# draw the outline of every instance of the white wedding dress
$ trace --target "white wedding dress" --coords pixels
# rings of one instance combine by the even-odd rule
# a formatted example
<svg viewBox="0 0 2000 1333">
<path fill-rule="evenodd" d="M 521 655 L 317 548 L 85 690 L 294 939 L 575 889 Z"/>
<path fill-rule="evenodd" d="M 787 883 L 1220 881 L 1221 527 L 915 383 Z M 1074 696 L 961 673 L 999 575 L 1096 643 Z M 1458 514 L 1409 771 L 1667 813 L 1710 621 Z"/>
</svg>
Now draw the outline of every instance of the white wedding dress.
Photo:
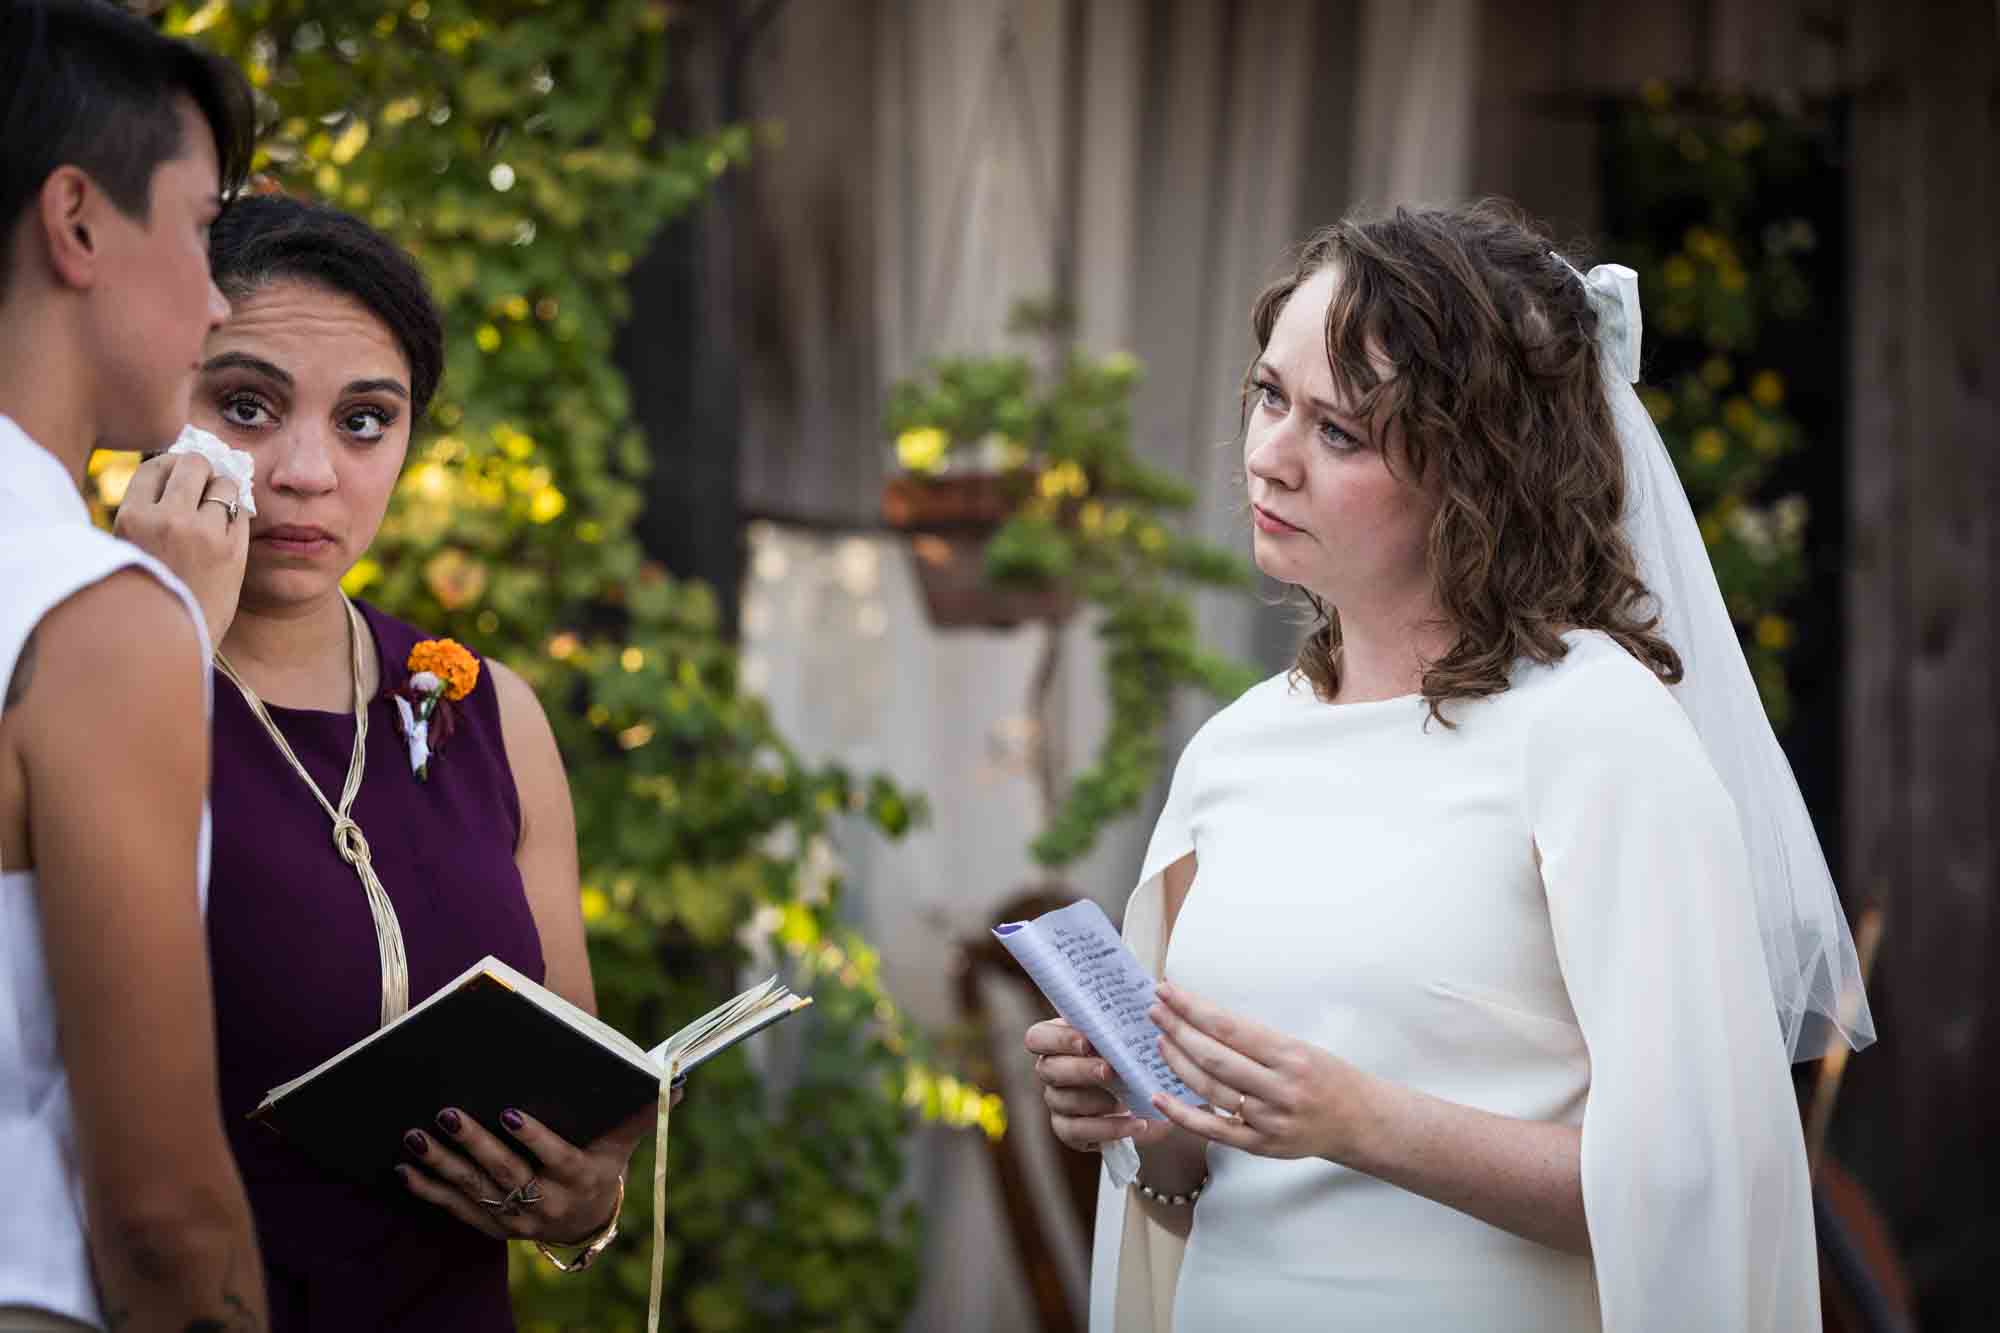
<svg viewBox="0 0 2000 1333">
<path fill-rule="evenodd" d="M 1565 1255 L 1323 1159 L 1283 1162 L 1211 1145 L 1211 1181 L 1196 1207 L 1171 1306 L 1120 1294 L 1120 1257 L 1157 1289 L 1172 1280 L 1171 1260 L 1133 1258 L 1131 1231 L 1144 1222 L 1106 1178 L 1093 1271 L 1093 1333 L 1213 1333 L 1306 1329 L 1460 1333 L 1818 1330 L 1816 1248 L 1802 1135 L 1763 954 L 1736 813 L 1687 718 L 1668 690 L 1606 635 L 1574 632 L 1562 663 L 1521 667 L 1504 694 L 1445 710 L 1455 729 L 1429 722 L 1421 698 L 1328 706 L 1282 676 L 1266 681 L 1212 719 L 1186 748 L 1147 856 L 1134 911 L 1152 911 L 1161 871 L 1192 850 L 1198 874 L 1173 932 L 1165 975 L 1224 1008 L 1309 1041 L 1383 1078 L 1498 1115 L 1582 1125 L 1582 1187 L 1593 1256 Z"/>
</svg>

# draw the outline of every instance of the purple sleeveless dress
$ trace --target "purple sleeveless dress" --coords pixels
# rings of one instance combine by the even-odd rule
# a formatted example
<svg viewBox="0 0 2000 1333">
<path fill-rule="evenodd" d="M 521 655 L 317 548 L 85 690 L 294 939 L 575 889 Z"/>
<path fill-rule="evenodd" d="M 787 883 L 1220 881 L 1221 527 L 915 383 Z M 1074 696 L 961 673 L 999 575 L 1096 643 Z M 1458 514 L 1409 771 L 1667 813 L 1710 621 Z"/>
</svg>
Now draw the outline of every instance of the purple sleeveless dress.
<svg viewBox="0 0 2000 1333">
<path fill-rule="evenodd" d="M 208 917 L 224 1119 L 257 1222 L 275 1333 L 491 1333 L 514 1328 L 508 1297 L 506 1246 L 407 1193 L 389 1170 L 404 1157 L 399 1139 L 382 1144 L 383 1183 L 365 1187 L 331 1175 L 247 1117 L 269 1089 L 310 1069 L 379 1026 L 380 978 L 375 934 L 360 880 L 332 845 L 330 821 L 228 679 L 215 678 L 213 806 L 214 850 Z M 365 777 L 352 811 L 401 923 L 408 957 L 412 1006 L 489 952 L 539 981 L 545 974 L 539 938 L 514 859 L 522 820 L 490 671 L 482 670 L 475 690 L 459 704 L 458 728 L 422 783 L 412 775 L 395 707 L 379 695 L 370 705 Z M 338 803 L 353 742 L 352 714 L 272 708 L 272 717 L 330 802 Z M 363 604 L 385 684 L 400 684 L 420 631 Z"/>
</svg>

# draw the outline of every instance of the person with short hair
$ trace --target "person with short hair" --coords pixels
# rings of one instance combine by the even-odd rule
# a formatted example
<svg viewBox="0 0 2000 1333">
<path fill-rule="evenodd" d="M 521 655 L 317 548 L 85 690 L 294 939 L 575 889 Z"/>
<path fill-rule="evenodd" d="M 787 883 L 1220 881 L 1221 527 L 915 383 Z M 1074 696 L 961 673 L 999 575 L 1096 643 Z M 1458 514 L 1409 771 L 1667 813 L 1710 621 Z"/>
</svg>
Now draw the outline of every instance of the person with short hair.
<svg viewBox="0 0 2000 1333">
<path fill-rule="evenodd" d="M 207 232 L 246 167 L 254 122 L 248 87 L 234 69 L 97 0 L 10 0 L 0 11 L 0 675 L 0 1119 L 0 1328 L 263 1329 L 266 1303 L 249 1208 L 221 1126 L 202 900 L 207 879 L 207 629 L 190 591 L 160 563 L 94 527 L 80 491 L 94 449 L 162 449 L 181 432 L 203 340 L 228 311 L 208 272 Z M 195 457 L 174 468 L 159 500 L 180 549 L 198 548 L 208 568 L 241 567 L 246 535 L 235 486 Z"/>
<path fill-rule="evenodd" d="M 587 1263 L 614 1234 L 630 1153 L 656 1120 L 650 1105 L 592 1144 L 569 1144 L 516 1108 L 501 1113 L 504 1138 L 453 1106 L 380 1147 L 383 1179 L 370 1185 L 337 1177 L 247 1118 L 269 1089 L 306 1072 L 425 998 L 489 953 L 588 1011 L 596 1007 L 581 915 L 573 808 L 555 737 L 531 688 L 507 666 L 344 595 L 341 581 L 373 543 L 443 369 L 443 326 L 413 259 L 367 223 L 328 206 L 270 193 L 237 200 L 212 232 L 210 259 L 233 313 L 206 341 L 191 420 L 255 459 L 259 504 L 237 593 L 189 568 L 190 581 L 226 598 L 215 680 L 215 867 L 209 925 L 225 1118 L 257 1219 L 274 1330 L 365 1329 L 375 1333 L 510 1330 L 507 1239 L 536 1241 L 567 1267 Z M 142 466 L 132 485 L 149 495 L 165 482 L 162 458 Z M 409 705 L 441 692 L 416 746 Z M 151 510 L 139 508 L 134 539 L 156 541 Z"/>
<path fill-rule="evenodd" d="M 1164 977 L 1151 1010 L 1163 1058 L 1193 1095 L 1127 1110 L 1098 1051 L 1060 1019 L 1035 1025 L 1026 1036 L 1058 1138 L 1107 1154 L 1095 1236 L 1091 1327 L 1098 1333 L 1397 1329 L 1401 1333 L 1679 1332 L 1799 1333 L 1820 1328 L 1812 1191 L 1788 1063 L 1874 1038 L 1852 943 L 1799 791 L 1772 733 L 1684 492 L 1640 398 L 1637 275 L 1612 264 L 1581 272 L 1514 209 L 1491 204 L 1343 221 L 1315 236 L 1255 305 L 1241 444 L 1253 552 L 1260 570 L 1304 593 L 1313 621 L 1295 663 L 1211 717 L 1183 751 L 1125 918 L 1131 947 Z"/>
</svg>

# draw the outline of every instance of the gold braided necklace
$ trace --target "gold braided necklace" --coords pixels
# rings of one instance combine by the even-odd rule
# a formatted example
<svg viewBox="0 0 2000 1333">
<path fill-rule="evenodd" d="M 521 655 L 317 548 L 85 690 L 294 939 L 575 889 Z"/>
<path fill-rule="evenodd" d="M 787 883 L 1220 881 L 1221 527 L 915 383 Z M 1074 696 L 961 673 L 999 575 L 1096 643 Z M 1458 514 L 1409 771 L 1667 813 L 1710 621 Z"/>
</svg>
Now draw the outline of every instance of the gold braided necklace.
<svg viewBox="0 0 2000 1333">
<path fill-rule="evenodd" d="M 362 690 L 363 669 L 362 646 L 368 632 L 355 605 L 342 593 L 342 601 L 347 611 L 352 659 L 355 736 L 340 803 L 337 808 L 326 797 L 294 752 L 262 701 L 217 648 L 214 659 L 219 670 L 241 691 L 247 705 L 332 821 L 332 840 L 342 859 L 354 869 L 363 887 L 376 933 L 382 985 L 380 1021 L 384 1027 L 408 1011 L 408 962 L 395 909 L 373 868 L 369 844 L 350 814 L 364 775 L 367 731 L 367 703 Z"/>
</svg>

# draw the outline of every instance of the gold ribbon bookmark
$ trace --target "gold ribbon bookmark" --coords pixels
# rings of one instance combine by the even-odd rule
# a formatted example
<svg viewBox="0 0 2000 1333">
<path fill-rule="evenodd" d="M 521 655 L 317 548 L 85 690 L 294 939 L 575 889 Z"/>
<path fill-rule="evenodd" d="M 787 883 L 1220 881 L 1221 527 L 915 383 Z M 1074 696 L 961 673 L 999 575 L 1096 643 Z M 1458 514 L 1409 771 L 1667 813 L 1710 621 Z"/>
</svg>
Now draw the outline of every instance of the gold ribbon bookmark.
<svg viewBox="0 0 2000 1333">
<path fill-rule="evenodd" d="M 653 1172 L 653 1224 L 650 1283 L 647 1327 L 648 1333 L 658 1333 L 663 1287 L 663 1259 L 667 1189 L 669 1126 L 673 1095 L 673 1083 L 679 1073 L 679 1056 L 669 1057 L 667 1067 L 661 1079 L 656 1130 L 656 1151 Z"/>
</svg>

